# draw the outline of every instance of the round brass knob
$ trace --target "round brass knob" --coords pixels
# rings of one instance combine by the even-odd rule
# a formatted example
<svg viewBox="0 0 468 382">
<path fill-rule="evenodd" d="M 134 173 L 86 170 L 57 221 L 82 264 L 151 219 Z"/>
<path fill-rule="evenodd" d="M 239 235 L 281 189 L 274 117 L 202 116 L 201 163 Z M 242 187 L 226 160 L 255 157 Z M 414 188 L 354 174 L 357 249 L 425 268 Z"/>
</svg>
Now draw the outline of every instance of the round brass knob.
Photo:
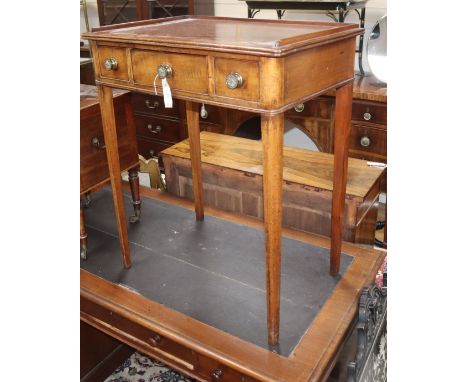
<svg viewBox="0 0 468 382">
<path fill-rule="evenodd" d="M 161 341 L 161 337 L 160 336 L 156 334 L 157 335 L 153 335 L 155 336 L 149 338 L 149 343 L 153 346 L 157 346 L 160 341 Z"/>
<path fill-rule="evenodd" d="M 295 111 L 299 113 L 303 111 L 304 111 L 305 107 L 303 103 L 299 103 L 301 104 L 296 105 L 294 108 Z"/>
<path fill-rule="evenodd" d="M 100 138 L 96 136 L 92 138 L 91 143 L 92 146 L 97 149 L 104 149 L 107 147 L 103 144 L 102 144 L 100 139 L 98 139 Z"/>
<path fill-rule="evenodd" d="M 363 119 L 367 121 L 369 121 L 372 117 L 372 116 L 369 112 L 365 112 L 363 115 Z"/>
<path fill-rule="evenodd" d="M 168 64 L 162 64 L 158 66 L 157 71 L 158 77 L 162 79 L 172 76 L 173 72 L 172 67 Z"/>
<path fill-rule="evenodd" d="M 150 132 L 154 134 L 158 134 L 162 131 L 162 127 L 159 125 L 158 125 L 155 127 L 153 127 L 150 123 L 149 125 L 148 123 L 147 128 Z"/>
<path fill-rule="evenodd" d="M 233 73 L 229 73 L 226 77 L 226 84 L 229 89 L 235 89 L 241 87 L 243 84 L 243 80 L 242 76 L 238 73 L 236 72 L 231 72 Z"/>
<path fill-rule="evenodd" d="M 202 104 L 200 112 L 200 117 L 204 119 L 206 119 L 208 116 L 208 112 L 204 104 Z"/>
<path fill-rule="evenodd" d="M 104 65 L 105 69 L 109 71 L 113 71 L 117 70 L 118 66 L 118 64 L 117 60 L 113 57 L 111 58 L 106 58 L 104 61 Z"/>
<path fill-rule="evenodd" d="M 220 377 L 221 379 L 223 373 L 221 369 L 217 369 L 212 373 L 211 378 L 212 381 L 216 381 L 220 380 Z"/>
<path fill-rule="evenodd" d="M 371 142 L 369 137 L 367 136 L 363 136 L 362 138 L 361 136 L 360 143 L 362 147 L 367 147 L 369 146 Z"/>
</svg>

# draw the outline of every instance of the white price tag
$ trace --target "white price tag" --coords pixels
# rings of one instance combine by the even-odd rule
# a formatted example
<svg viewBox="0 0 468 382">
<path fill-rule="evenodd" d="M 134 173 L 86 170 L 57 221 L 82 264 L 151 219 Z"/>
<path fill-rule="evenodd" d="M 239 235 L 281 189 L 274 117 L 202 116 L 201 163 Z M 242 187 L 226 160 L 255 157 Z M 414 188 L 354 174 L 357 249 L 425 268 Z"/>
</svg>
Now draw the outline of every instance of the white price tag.
<svg viewBox="0 0 468 382">
<path fill-rule="evenodd" d="M 172 97 L 171 90 L 166 78 L 163 78 L 162 81 L 163 94 L 164 98 L 164 103 L 166 108 L 172 108 L 173 106 L 173 102 Z"/>
</svg>

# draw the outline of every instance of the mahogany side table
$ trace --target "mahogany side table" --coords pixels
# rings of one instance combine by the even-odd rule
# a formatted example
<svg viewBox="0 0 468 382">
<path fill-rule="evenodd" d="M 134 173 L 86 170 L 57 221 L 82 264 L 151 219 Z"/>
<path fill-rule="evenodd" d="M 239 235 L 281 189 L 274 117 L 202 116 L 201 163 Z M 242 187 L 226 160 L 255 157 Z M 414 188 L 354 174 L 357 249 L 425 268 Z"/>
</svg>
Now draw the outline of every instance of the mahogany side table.
<svg viewBox="0 0 468 382">
<path fill-rule="evenodd" d="M 268 337 L 270 345 L 278 344 L 280 294 L 282 179 L 283 153 L 284 112 L 329 90 L 336 89 L 335 145 L 330 262 L 330 273 L 338 274 L 340 267 L 343 210 L 345 195 L 354 70 L 355 37 L 364 33 L 357 25 L 332 23 L 183 16 L 102 27 L 82 36 L 90 40 L 101 106 L 105 140 L 119 236 L 124 266 L 129 268 L 131 264 L 123 199 L 112 94 L 112 87 L 154 94 L 155 88 L 159 94 L 163 94 L 162 79 L 169 84 L 173 97 L 186 101 L 196 219 L 203 220 L 204 214 L 202 185 L 199 116 L 199 103 L 261 113 L 264 174 L 263 178 Z"/>
</svg>

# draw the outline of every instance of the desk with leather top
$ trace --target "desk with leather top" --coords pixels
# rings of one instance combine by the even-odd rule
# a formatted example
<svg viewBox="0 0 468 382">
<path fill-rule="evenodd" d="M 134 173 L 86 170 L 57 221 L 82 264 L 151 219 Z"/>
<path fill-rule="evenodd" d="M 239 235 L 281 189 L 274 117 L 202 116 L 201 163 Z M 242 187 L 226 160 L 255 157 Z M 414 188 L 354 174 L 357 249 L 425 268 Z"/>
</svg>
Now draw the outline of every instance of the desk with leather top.
<svg viewBox="0 0 468 382">
<path fill-rule="evenodd" d="M 102 112 L 104 131 L 116 216 L 124 267 L 130 267 L 131 263 L 123 199 L 112 96 L 112 87 L 154 94 L 154 80 L 158 72 L 157 91 L 162 95 L 161 78 L 166 77 L 172 91 L 172 96 L 186 101 L 187 119 L 191 154 L 196 220 L 203 220 L 204 214 L 201 174 L 198 102 L 260 113 L 262 118 L 264 212 L 268 335 L 269 344 L 277 344 L 279 337 L 279 326 L 281 235 L 282 160 L 284 112 L 299 104 L 336 88 L 336 106 L 334 148 L 334 188 L 332 200 L 332 226 L 330 258 L 330 273 L 336 275 L 340 268 L 343 209 L 345 194 L 354 69 L 355 37 L 364 32 L 357 25 L 315 22 L 255 20 L 208 17 L 177 17 L 103 27 L 82 35 L 90 40 Z"/>
</svg>

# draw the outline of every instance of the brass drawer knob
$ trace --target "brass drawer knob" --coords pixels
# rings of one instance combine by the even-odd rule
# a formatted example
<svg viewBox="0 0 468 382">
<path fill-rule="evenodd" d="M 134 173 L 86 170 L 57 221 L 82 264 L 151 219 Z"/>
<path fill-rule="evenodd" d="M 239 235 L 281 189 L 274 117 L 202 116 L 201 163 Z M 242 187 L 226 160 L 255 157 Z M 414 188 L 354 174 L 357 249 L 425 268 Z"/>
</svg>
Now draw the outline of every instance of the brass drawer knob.
<svg viewBox="0 0 468 382">
<path fill-rule="evenodd" d="M 104 149 L 107 147 L 103 144 L 102 144 L 98 136 L 92 138 L 91 143 L 92 146 L 97 149 Z"/>
<path fill-rule="evenodd" d="M 106 58 L 104 61 L 104 65 L 105 69 L 109 71 L 113 71 L 117 70 L 118 66 L 118 64 L 117 60 L 113 57 L 111 58 Z"/>
<path fill-rule="evenodd" d="M 157 346 L 159 342 L 160 344 L 161 338 L 160 336 L 156 334 L 156 335 L 153 336 L 148 339 L 149 343 L 153 346 Z"/>
<path fill-rule="evenodd" d="M 211 380 L 215 382 L 215 381 L 219 381 L 222 376 L 223 373 L 221 369 L 217 369 L 212 373 L 211 378 Z"/>
<path fill-rule="evenodd" d="M 149 109 L 155 109 L 159 107 L 159 102 L 156 100 L 154 101 L 152 105 L 151 106 L 151 102 L 148 98 L 147 100 L 145 100 L 146 107 Z"/>
<path fill-rule="evenodd" d="M 306 106 L 302 103 L 299 104 L 294 107 L 294 110 L 299 113 L 304 111 L 305 107 Z"/>
<path fill-rule="evenodd" d="M 361 136 L 360 143 L 362 147 L 366 147 L 370 146 L 370 144 L 371 142 L 369 137 L 367 136 L 363 136 L 362 138 Z"/>
<path fill-rule="evenodd" d="M 365 112 L 363 115 L 363 119 L 367 121 L 371 120 L 372 116 L 369 112 Z"/>
<path fill-rule="evenodd" d="M 243 80 L 242 76 L 238 73 L 236 72 L 231 72 L 233 73 L 229 73 L 226 77 L 226 84 L 229 89 L 235 89 L 241 87 L 243 84 Z"/>
<path fill-rule="evenodd" d="M 204 119 L 206 119 L 208 116 L 208 112 L 204 104 L 202 104 L 200 111 L 200 117 Z"/>
<path fill-rule="evenodd" d="M 162 64 L 158 66 L 157 70 L 157 74 L 159 78 L 163 79 L 172 76 L 173 72 L 173 71 L 172 67 L 168 64 Z"/>
<path fill-rule="evenodd" d="M 149 125 L 148 123 L 147 128 L 150 132 L 154 134 L 158 134 L 162 131 L 162 127 L 159 125 L 158 125 L 155 127 L 153 127 L 150 123 Z"/>
</svg>

